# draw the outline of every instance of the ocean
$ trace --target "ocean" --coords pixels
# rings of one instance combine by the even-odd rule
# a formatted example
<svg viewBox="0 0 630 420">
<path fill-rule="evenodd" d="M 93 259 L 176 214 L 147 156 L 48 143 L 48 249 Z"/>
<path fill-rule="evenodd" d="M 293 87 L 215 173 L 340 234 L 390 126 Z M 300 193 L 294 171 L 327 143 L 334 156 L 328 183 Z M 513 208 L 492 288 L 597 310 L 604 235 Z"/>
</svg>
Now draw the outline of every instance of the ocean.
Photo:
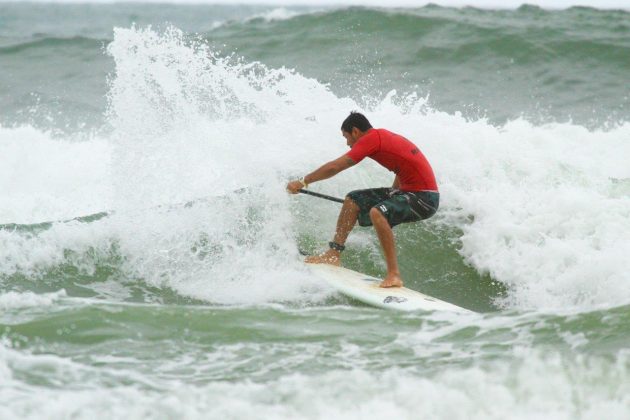
<svg viewBox="0 0 630 420">
<path fill-rule="evenodd" d="M 453 7 L 447 3 L 402 7 L 376 2 L 368 6 L 318 4 L 314 1 L 299 5 L 139 3 L 0 3 L 0 418 L 381 419 L 628 419 L 630 413 L 630 7 L 597 8 L 598 2 L 559 8 L 531 5 L 495 9 L 481 1 Z M 284 185 L 348 151 L 339 125 L 352 109 L 365 113 L 375 127 L 384 127 L 414 140 L 434 167 L 441 193 L 440 211 L 430 220 L 394 228 L 405 286 L 475 311 L 470 314 L 386 311 L 367 306 L 338 294 L 305 268 L 298 251 L 323 252 L 334 231 L 339 205 L 310 196 L 286 194 Z M 310 186 L 316 192 L 342 197 L 350 190 L 391 185 L 393 174 L 367 160 L 333 178 Z M 374 230 L 357 226 L 348 239 L 343 265 L 380 278 L 386 270 Z"/>
</svg>

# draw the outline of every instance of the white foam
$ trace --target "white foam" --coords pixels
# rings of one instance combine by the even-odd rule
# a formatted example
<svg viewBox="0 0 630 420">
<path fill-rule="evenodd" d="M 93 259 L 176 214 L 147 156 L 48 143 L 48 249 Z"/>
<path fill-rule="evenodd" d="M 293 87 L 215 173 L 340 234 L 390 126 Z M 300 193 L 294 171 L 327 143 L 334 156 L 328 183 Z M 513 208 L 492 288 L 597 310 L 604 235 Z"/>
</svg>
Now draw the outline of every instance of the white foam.
<svg viewBox="0 0 630 420">
<path fill-rule="evenodd" d="M 18 309 L 34 307 L 50 306 L 60 298 L 66 296 L 66 292 L 63 289 L 56 292 L 50 293 L 37 294 L 32 292 L 18 292 L 12 291 L 0 294 L 0 310 L 6 310 Z"/>
<path fill-rule="evenodd" d="M 292 231 L 288 197 L 284 191 L 287 174 L 302 170 L 304 162 L 313 159 L 313 150 L 291 150 L 288 146 L 305 137 L 304 128 L 318 125 L 309 119 L 313 114 L 330 115 L 330 102 L 341 102 L 324 87 L 287 69 L 271 70 L 262 65 L 215 57 L 205 45 L 187 42 L 181 32 L 173 29 L 162 35 L 149 30 L 116 29 L 114 42 L 107 48 L 116 61 L 116 74 L 111 93 L 111 117 L 116 145 L 113 174 L 118 208 L 140 208 L 166 202 L 178 202 L 197 197 L 218 197 L 205 204 L 186 211 L 149 213 L 142 221 L 121 218 L 120 245 L 128 257 L 129 270 L 153 284 L 173 287 L 181 293 L 222 303 L 235 303 L 293 299 L 308 296 L 303 289 L 311 287 L 296 280 L 308 276 L 300 267 Z M 341 137 L 337 131 L 334 137 L 329 134 L 324 141 L 342 153 Z M 233 192 L 244 186 L 252 186 L 242 195 Z M 191 242 L 200 244 L 191 253 Z M 327 150 L 320 149 L 320 154 L 325 157 Z"/>
<path fill-rule="evenodd" d="M 543 418 L 560 419 L 589 418 L 624 419 L 630 414 L 630 387 L 627 353 L 621 353 L 612 361 L 605 358 L 564 357 L 557 353 L 517 349 L 512 358 L 477 362 L 470 366 L 449 365 L 432 372 L 414 373 L 412 369 L 389 368 L 382 371 L 336 369 L 317 374 L 289 373 L 261 383 L 252 381 L 218 381 L 198 385 L 148 374 L 116 373 L 106 365 L 90 367 L 49 355 L 29 355 L 1 346 L 0 351 L 0 367 L 7 364 L 19 370 L 29 369 L 34 372 L 45 370 L 67 375 L 66 381 L 81 381 L 81 386 L 68 382 L 65 386 L 45 388 L 24 383 L 15 376 L 3 375 L 0 384 L 5 390 L 0 396 L 0 412 L 3 418 L 41 418 L 42 413 L 51 418 L 196 418 L 215 417 L 229 419 L 251 418 L 282 419 L 306 418 L 317 419 L 339 418 L 350 419 L 375 418 L 477 419 L 500 418 L 522 419 Z"/>
<path fill-rule="evenodd" d="M 94 273 L 101 258 L 106 258 L 110 256 L 111 248 L 116 239 L 115 232 L 107 222 L 84 224 L 77 222 L 56 224 L 50 229 L 33 235 L 4 230 L 0 230 L 0 246 L 2 250 L 0 257 L 0 273 L 9 276 L 17 273 L 31 277 L 36 278 L 47 271 L 65 263 L 71 263 L 83 274 L 89 275 Z"/>
<path fill-rule="evenodd" d="M 267 22 L 280 21 L 292 19 L 298 16 L 305 14 L 304 12 L 300 12 L 282 7 L 276 8 L 261 14 L 255 15 L 247 20 L 262 19 Z M 315 13 L 311 10 L 306 13 Z"/>
<path fill-rule="evenodd" d="M 482 120 L 474 121 L 428 109 L 421 101 L 411 107 L 391 93 L 370 116 L 373 125 L 391 127 L 415 140 L 433 164 L 442 191 L 440 217 L 443 222 L 463 229 L 461 255 L 480 272 L 486 272 L 510 287 L 509 297 L 502 303 L 512 307 L 549 307 L 619 305 L 630 302 L 630 290 L 626 288 L 630 263 L 624 256 L 630 252 L 630 228 L 626 222 L 630 214 L 630 194 L 616 190 L 624 183 L 614 179 L 630 179 L 630 169 L 626 162 L 630 147 L 625 139 L 630 135 L 630 123 L 607 131 L 593 130 L 570 124 L 554 124 L 535 126 L 523 120 L 513 121 L 501 127 L 495 127 Z"/>
<path fill-rule="evenodd" d="M 107 208 L 111 203 L 109 177 L 109 147 L 104 139 L 94 139 L 90 141 L 59 140 L 52 138 L 50 134 L 28 126 L 10 128 L 0 127 L 0 188 L 3 192 L 0 198 L 0 223 L 31 223 L 72 217 L 77 214 L 87 214 Z"/>
</svg>

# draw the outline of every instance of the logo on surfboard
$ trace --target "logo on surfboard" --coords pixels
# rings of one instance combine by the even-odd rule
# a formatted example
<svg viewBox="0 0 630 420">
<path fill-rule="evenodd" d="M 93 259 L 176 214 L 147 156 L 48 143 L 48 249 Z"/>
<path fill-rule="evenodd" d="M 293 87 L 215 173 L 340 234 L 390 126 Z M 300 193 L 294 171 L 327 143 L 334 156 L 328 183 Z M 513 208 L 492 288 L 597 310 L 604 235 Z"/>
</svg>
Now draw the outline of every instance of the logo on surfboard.
<svg viewBox="0 0 630 420">
<path fill-rule="evenodd" d="M 403 297 L 389 296 L 387 296 L 383 301 L 383 303 L 402 303 L 407 301 L 408 299 Z"/>
</svg>

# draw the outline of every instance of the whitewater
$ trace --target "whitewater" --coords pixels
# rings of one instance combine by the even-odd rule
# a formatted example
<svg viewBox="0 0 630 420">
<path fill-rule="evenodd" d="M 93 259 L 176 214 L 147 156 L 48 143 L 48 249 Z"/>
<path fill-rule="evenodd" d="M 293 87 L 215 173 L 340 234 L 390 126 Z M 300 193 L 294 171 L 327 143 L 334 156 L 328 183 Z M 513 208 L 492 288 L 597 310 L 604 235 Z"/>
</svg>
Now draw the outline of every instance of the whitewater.
<svg viewBox="0 0 630 420">
<path fill-rule="evenodd" d="M 304 210 L 292 210 L 299 202 L 283 192 L 283 182 L 344 153 L 346 147 L 338 130 L 340 113 L 361 107 L 348 98 L 338 98 L 318 82 L 286 69 L 270 69 L 261 64 L 214 57 L 202 44 L 186 45 L 182 33 L 174 29 L 161 36 L 150 30 L 118 29 L 107 51 L 116 59 L 116 73 L 110 91 L 110 117 L 113 130 L 107 138 L 94 138 L 83 142 L 61 141 L 30 127 L 2 128 L 4 150 L 16 160 L 3 165 L 3 191 L 2 220 L 24 224 L 67 219 L 110 209 L 121 209 L 119 218 L 145 209 L 207 197 L 227 196 L 225 204 L 216 204 L 204 217 L 194 209 L 183 209 L 184 215 L 157 210 L 150 220 L 139 221 L 132 215 L 116 229 L 116 240 L 133 247 L 134 268 L 158 283 L 174 259 L 185 268 L 169 275 L 168 285 L 189 289 L 191 278 L 242 278 L 245 266 L 271 278 L 280 274 L 268 265 L 277 255 L 277 264 L 284 265 L 297 254 L 291 226 Z M 472 121 L 425 107 L 424 99 L 391 93 L 369 113 L 376 126 L 393 126 L 410 137 L 421 139 L 423 149 L 432 158 L 444 198 L 439 223 L 462 230 L 460 255 L 479 272 L 486 272 L 512 289 L 505 304 L 514 308 L 614 305 L 630 301 L 630 293 L 626 288 L 630 231 L 626 222 L 630 213 L 627 164 L 629 125 L 593 132 L 572 124 L 551 124 L 538 127 L 519 119 L 496 128 L 483 120 Z M 73 237 L 80 229 L 62 224 L 46 232 L 49 241 L 5 232 L 3 273 L 29 270 L 57 261 L 68 245 L 63 236 L 70 235 L 72 247 L 106 246 L 112 239 L 104 226 L 102 242 L 77 243 Z M 185 248 L 178 253 L 177 243 L 188 235 L 202 234 L 222 239 L 242 230 L 237 223 L 248 212 L 259 212 L 256 250 L 249 241 L 233 244 L 229 253 L 218 258 L 222 263 L 202 275 L 195 268 L 197 257 Z M 342 196 L 347 190 L 389 183 L 388 175 L 371 164 L 326 183 L 326 192 Z M 336 208 L 327 205 L 328 211 L 309 224 L 317 224 L 324 242 L 334 221 Z M 234 202 L 233 191 L 251 186 L 252 190 Z M 147 248 L 146 239 L 156 235 L 161 239 Z M 278 297 L 271 292 L 257 299 L 262 302 Z M 24 255 L 23 247 L 33 247 L 32 255 Z M 194 297 L 209 297 L 202 292 Z"/>
</svg>

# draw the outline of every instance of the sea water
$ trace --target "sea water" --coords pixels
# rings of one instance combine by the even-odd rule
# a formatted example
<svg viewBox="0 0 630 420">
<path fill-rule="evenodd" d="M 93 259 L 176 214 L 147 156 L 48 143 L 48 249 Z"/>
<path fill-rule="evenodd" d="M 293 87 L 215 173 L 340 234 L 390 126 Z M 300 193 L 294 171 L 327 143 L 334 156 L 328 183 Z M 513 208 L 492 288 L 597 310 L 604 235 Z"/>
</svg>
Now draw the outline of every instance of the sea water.
<svg viewBox="0 0 630 420">
<path fill-rule="evenodd" d="M 486 418 L 625 419 L 630 415 L 630 142 L 630 13 L 618 5 L 502 8 L 480 1 L 475 8 L 447 2 L 419 7 L 388 7 L 385 2 L 363 7 L 307 3 L 300 6 L 265 5 L 0 3 L 0 418 Z M 304 268 L 298 250 L 323 251 L 334 230 L 339 204 L 284 192 L 287 183 L 348 151 L 339 124 L 352 109 L 364 112 L 373 124 L 402 134 L 416 143 L 434 167 L 441 193 L 441 210 L 429 221 L 396 227 L 397 249 L 406 286 L 478 312 L 474 314 L 389 312 L 364 306 L 334 292 Z M 334 178 L 311 186 L 313 190 L 342 198 L 349 190 L 390 185 L 394 175 L 366 160 Z M 350 236 L 342 261 L 348 268 L 383 277 L 385 268 L 376 236 L 372 229 L 357 228 Z"/>
</svg>

